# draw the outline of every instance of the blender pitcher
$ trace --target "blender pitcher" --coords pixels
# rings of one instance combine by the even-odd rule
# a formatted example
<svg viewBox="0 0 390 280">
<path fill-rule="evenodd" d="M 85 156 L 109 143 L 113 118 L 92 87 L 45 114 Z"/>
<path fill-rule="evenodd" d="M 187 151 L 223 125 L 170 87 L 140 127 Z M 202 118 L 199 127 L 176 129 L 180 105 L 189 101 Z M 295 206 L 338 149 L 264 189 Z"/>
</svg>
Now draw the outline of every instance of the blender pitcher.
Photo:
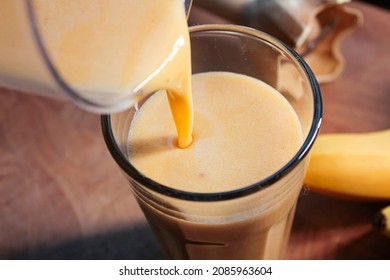
<svg viewBox="0 0 390 280">
<path fill-rule="evenodd" d="M 150 70 L 160 66 L 163 53 L 159 58 L 153 48 L 170 42 L 153 42 L 149 34 L 141 37 L 146 41 L 142 44 L 136 35 L 143 27 L 142 21 L 153 19 L 153 10 L 156 15 L 163 14 L 164 11 L 159 12 L 158 3 L 163 5 L 165 1 L 142 1 L 142 5 L 137 1 L 112 1 L 20 0 L 1 0 L 0 5 L 0 86 L 24 92 L 29 92 L 60 99 L 70 100 L 84 109 L 100 113 L 120 111 L 129 107 L 134 103 L 151 73 L 146 69 L 136 69 L 138 64 L 130 59 L 141 57 L 136 51 L 143 52 L 143 57 L 151 61 Z M 192 1 L 177 0 L 178 17 L 182 17 L 180 13 L 185 6 L 187 14 Z M 166 10 L 165 18 L 169 17 L 171 10 Z M 160 19 L 159 17 L 154 24 L 159 28 Z M 169 26 L 161 32 L 170 32 Z M 135 15 L 141 20 L 133 21 Z M 183 21 L 187 21 L 184 12 L 183 14 Z"/>
</svg>

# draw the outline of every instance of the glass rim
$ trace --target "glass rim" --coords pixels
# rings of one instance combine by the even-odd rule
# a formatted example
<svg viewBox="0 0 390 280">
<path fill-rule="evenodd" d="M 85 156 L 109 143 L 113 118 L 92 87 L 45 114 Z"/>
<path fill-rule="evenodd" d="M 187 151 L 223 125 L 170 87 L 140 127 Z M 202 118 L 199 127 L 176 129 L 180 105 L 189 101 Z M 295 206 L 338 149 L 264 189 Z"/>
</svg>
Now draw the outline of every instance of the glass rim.
<svg viewBox="0 0 390 280">
<path fill-rule="evenodd" d="M 310 83 L 310 87 L 313 94 L 313 116 L 311 126 L 308 134 L 297 153 L 281 168 L 271 175 L 255 183 L 229 191 L 205 193 L 184 191 L 175 189 L 159 183 L 144 175 L 136 169 L 122 153 L 115 140 L 111 127 L 111 115 L 101 115 L 101 126 L 105 142 L 112 156 L 116 162 L 125 173 L 138 183 L 153 191 L 157 192 L 163 195 L 183 200 L 198 201 L 219 201 L 232 199 L 249 195 L 253 193 L 257 192 L 270 186 L 285 176 L 301 162 L 308 154 L 319 132 L 322 120 L 322 100 L 319 86 L 314 74 L 302 57 L 298 55 L 296 51 L 281 41 L 266 33 L 244 26 L 225 24 L 202 24 L 204 25 L 193 26 L 189 28 L 190 34 L 194 34 L 198 32 L 217 33 L 226 33 L 237 34 L 241 36 L 249 36 L 255 39 L 265 41 L 282 50 L 285 55 L 296 62 L 307 77 Z"/>
</svg>

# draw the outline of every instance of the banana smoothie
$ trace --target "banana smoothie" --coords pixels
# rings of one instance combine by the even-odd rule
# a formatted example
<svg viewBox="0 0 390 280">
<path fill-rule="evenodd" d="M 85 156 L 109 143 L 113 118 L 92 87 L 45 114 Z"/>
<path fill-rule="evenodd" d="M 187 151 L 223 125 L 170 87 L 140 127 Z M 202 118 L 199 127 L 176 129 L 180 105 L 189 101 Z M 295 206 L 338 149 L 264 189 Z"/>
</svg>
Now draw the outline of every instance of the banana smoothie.
<svg viewBox="0 0 390 280">
<path fill-rule="evenodd" d="M 226 192 L 245 187 L 265 179 L 284 166 L 298 151 L 303 141 L 302 128 L 296 113 L 289 103 L 279 92 L 262 82 L 244 75 L 225 72 L 211 72 L 193 75 L 192 87 L 194 106 L 193 143 L 185 149 L 178 148 L 175 128 L 164 92 L 158 92 L 149 98 L 136 113 L 130 127 L 128 150 L 130 162 L 140 173 L 163 185 L 184 191 L 202 193 Z M 234 199 L 219 206 L 220 216 L 216 215 L 208 218 L 194 216 L 189 218 L 180 216 L 182 210 L 179 202 L 175 201 L 176 213 L 167 215 L 162 208 L 148 200 L 147 194 L 138 193 L 140 205 L 156 234 L 162 241 L 165 250 L 170 258 L 209 259 L 273 259 L 279 257 L 291 225 L 295 201 L 300 190 L 303 177 L 301 169 L 287 188 L 276 186 L 257 195 L 246 198 Z M 251 213 L 243 213 L 236 208 L 246 207 L 250 204 L 254 204 Z M 214 207 L 208 201 L 201 206 L 206 214 L 208 207 Z M 265 198 L 276 204 L 265 210 L 266 205 Z M 226 220 L 226 216 L 233 211 L 237 211 Z M 280 199 L 277 204 L 270 196 Z"/>
</svg>

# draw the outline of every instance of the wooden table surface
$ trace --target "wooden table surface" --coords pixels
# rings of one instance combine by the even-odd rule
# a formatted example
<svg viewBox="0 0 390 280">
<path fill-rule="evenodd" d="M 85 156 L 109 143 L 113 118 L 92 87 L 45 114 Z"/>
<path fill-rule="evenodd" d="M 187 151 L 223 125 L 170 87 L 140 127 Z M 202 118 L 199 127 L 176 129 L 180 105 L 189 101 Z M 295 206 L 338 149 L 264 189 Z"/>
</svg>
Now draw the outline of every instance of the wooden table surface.
<svg viewBox="0 0 390 280">
<path fill-rule="evenodd" d="M 106 149 L 101 133 L 99 116 L 82 110 L 73 105 L 43 98 L 35 95 L 23 94 L 0 88 L 0 258 L 45 259 L 156 259 L 162 256 L 126 181 Z M 342 49 L 348 65 L 339 79 L 328 84 L 321 85 L 324 105 L 324 119 L 321 133 L 352 131 L 371 131 L 390 127 L 390 11 L 357 2 L 350 4 L 364 13 L 364 25 L 343 42 Z M 375 212 L 390 202 L 377 202 L 347 201 L 315 194 L 309 190 L 300 196 L 296 217 L 285 259 L 390 259 L 390 239 L 383 236 L 372 228 L 371 223 Z"/>
</svg>

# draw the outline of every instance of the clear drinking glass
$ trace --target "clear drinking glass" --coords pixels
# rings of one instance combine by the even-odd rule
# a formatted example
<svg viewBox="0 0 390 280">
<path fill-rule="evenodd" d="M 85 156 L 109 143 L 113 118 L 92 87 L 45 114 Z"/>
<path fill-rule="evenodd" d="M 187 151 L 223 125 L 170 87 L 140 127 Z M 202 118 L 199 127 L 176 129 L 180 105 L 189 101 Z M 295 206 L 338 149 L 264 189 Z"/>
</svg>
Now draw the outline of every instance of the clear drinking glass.
<svg viewBox="0 0 390 280">
<path fill-rule="evenodd" d="M 319 87 L 313 74 L 301 57 L 285 44 L 266 34 L 249 28 L 231 25 L 202 25 L 190 28 L 193 73 L 216 71 L 227 71 L 247 75 L 263 81 L 281 92 L 291 104 L 299 117 L 304 137 L 304 141 L 297 154 L 282 168 L 267 178 L 260 178 L 257 183 L 231 191 L 216 193 L 199 193 L 176 190 L 174 186 L 164 186 L 141 174 L 128 160 L 128 137 L 130 125 L 135 112 L 135 107 L 120 113 L 102 116 L 102 129 L 106 143 L 113 157 L 129 181 L 134 194 L 149 223 L 168 258 L 177 259 L 277 259 L 281 257 L 289 236 L 298 196 L 302 186 L 309 159 L 310 149 L 319 131 L 322 112 L 321 97 Z"/>
</svg>

